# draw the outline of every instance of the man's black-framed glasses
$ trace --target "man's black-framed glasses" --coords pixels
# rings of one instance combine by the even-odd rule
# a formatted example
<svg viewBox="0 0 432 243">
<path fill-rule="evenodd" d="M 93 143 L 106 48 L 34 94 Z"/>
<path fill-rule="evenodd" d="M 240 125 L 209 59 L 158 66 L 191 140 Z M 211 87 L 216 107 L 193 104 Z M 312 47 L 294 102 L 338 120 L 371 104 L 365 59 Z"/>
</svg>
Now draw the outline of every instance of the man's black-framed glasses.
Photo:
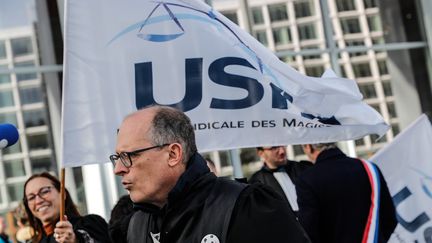
<svg viewBox="0 0 432 243">
<path fill-rule="evenodd" d="M 273 151 L 279 150 L 281 148 L 285 148 L 282 146 L 273 146 L 271 147 L 262 147 L 262 150 L 266 150 Z"/>
<path fill-rule="evenodd" d="M 151 150 L 152 149 L 164 147 L 170 144 L 161 144 L 163 145 L 158 145 L 145 148 L 129 152 L 123 152 L 114 154 L 109 157 L 115 168 L 116 163 L 119 161 L 127 168 L 130 168 L 132 165 L 132 161 L 131 156 L 136 155 L 145 151 Z"/>
<path fill-rule="evenodd" d="M 32 203 L 36 198 L 36 196 L 38 196 L 43 199 L 50 193 L 53 186 L 44 186 L 46 187 L 41 187 L 37 193 L 35 194 L 30 194 L 25 197 L 25 199 L 27 202 L 28 203 Z"/>
</svg>

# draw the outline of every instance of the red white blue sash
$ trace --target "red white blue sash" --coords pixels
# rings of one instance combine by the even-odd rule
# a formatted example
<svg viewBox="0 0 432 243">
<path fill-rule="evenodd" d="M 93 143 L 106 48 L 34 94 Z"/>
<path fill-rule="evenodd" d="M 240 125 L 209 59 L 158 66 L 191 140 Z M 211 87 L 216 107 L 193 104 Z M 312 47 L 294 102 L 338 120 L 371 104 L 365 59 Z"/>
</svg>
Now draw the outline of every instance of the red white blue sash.
<svg viewBox="0 0 432 243">
<path fill-rule="evenodd" d="M 365 160 L 361 160 L 364 167 L 367 173 L 371 187 L 371 205 L 365 229 L 363 235 L 362 243 L 374 243 L 378 242 L 379 217 L 379 213 L 380 183 L 379 174 L 375 164 Z"/>
</svg>

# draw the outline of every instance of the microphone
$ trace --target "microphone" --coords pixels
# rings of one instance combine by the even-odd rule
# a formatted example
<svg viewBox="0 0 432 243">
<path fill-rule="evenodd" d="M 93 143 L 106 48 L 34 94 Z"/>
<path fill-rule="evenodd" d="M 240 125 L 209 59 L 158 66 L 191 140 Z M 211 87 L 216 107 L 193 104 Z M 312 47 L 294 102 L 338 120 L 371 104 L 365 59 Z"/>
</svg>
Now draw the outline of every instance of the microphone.
<svg viewBox="0 0 432 243">
<path fill-rule="evenodd" d="M 19 135 L 17 128 L 14 125 L 10 124 L 0 124 L 0 149 L 2 149 L 13 145 L 18 141 Z"/>
</svg>

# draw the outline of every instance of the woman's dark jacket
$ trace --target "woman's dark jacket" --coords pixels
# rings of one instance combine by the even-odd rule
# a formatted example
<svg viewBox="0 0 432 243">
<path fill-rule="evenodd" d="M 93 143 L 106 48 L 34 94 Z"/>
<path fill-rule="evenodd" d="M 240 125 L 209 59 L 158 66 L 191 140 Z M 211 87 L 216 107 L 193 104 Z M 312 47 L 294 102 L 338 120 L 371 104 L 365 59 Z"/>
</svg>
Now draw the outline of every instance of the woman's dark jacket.
<svg viewBox="0 0 432 243">
<path fill-rule="evenodd" d="M 97 215 L 85 215 L 87 216 L 75 217 L 70 217 L 69 221 L 70 221 L 73 226 L 74 232 L 79 243 L 111 243 L 108 233 L 108 227 L 106 221 L 101 217 Z M 49 235 L 48 236 L 44 234 L 40 243 L 56 243 L 55 238 L 54 240 L 53 234 Z"/>
</svg>

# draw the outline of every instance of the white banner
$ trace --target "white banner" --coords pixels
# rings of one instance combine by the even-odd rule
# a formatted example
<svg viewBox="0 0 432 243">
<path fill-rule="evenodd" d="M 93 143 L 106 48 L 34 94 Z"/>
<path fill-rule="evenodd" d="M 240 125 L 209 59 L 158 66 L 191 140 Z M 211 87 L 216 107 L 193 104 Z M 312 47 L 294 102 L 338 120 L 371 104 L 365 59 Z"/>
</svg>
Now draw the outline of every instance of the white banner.
<svg viewBox="0 0 432 243">
<path fill-rule="evenodd" d="M 384 134 L 388 127 L 377 112 L 361 101 L 362 97 L 354 81 L 335 77 L 329 71 L 326 78 L 316 78 L 304 76 L 281 61 L 269 50 L 226 18 L 199 0 L 176 1 L 126 0 L 68 0 L 66 6 L 63 135 L 64 166 L 76 166 L 84 164 L 107 162 L 109 154 L 113 152 L 117 128 L 126 114 L 151 104 L 171 105 L 182 109 L 191 119 L 195 127 L 199 152 L 263 145 L 298 144 L 355 139 L 371 133 Z"/>
<path fill-rule="evenodd" d="M 423 115 L 400 134 L 389 144 L 372 157 L 370 160 L 375 162 L 380 168 L 386 180 L 396 208 L 399 223 L 389 242 L 393 243 L 406 242 L 428 243 L 432 242 L 432 127 L 426 115 Z"/>
</svg>

